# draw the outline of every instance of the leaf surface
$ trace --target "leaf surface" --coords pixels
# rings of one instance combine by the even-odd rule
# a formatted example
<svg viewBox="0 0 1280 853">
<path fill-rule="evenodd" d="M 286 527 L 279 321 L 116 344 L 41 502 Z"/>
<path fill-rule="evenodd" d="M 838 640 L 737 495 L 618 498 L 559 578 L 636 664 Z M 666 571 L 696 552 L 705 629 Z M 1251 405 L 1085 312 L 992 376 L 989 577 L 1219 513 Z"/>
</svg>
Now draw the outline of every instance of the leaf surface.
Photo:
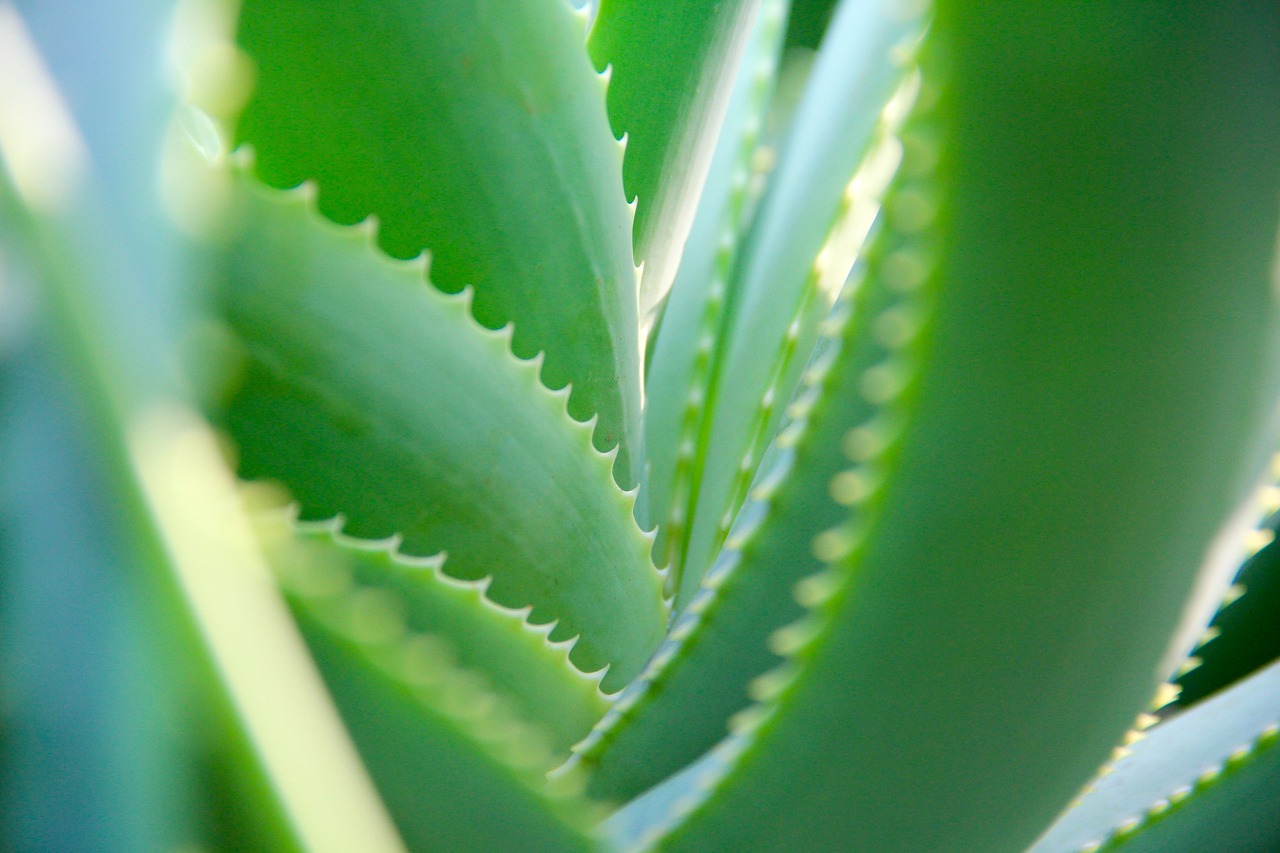
<svg viewBox="0 0 1280 853">
<path fill-rule="evenodd" d="M 1280 819 L 1274 808 L 1280 784 L 1280 663 L 1275 663 L 1181 715 L 1156 725 L 1098 778 L 1028 852 L 1033 853 L 1078 853 L 1085 850 L 1147 851 L 1254 850 L 1272 849 L 1280 839 Z"/>
<path fill-rule="evenodd" d="M 677 606 L 686 604 L 724 541 L 765 450 L 775 434 L 817 338 L 819 325 L 833 305 L 896 165 L 896 150 L 876 143 L 902 115 L 882 110 L 906 78 L 921 21 L 890 0 L 845 0 L 818 57 L 788 135 L 733 272 L 722 333 L 717 337 L 693 454 L 696 460 L 684 512 L 686 527 L 673 566 L 679 580 Z"/>
<path fill-rule="evenodd" d="M 734 261 L 740 250 L 741 233 L 759 196 L 756 163 L 765 111 L 770 101 L 787 6 L 786 0 L 769 0 L 761 6 L 735 86 L 686 249 L 651 345 L 646 376 L 645 430 L 649 473 L 646 504 L 651 518 L 659 524 L 657 564 L 668 565 L 675 559 L 674 547 L 682 541 L 698 426 L 706 400 L 707 385 L 715 343 L 725 321 L 725 307 Z"/>
<path fill-rule="evenodd" d="M 562 753 L 604 714 L 609 702 L 599 690 L 599 676 L 582 675 L 568 660 L 568 643 L 553 644 L 547 639 L 551 626 L 532 626 L 525 621 L 529 611 L 504 609 L 485 598 L 486 581 L 456 581 L 445 574 L 440 558 L 416 559 L 398 554 L 394 541 L 355 540 L 335 532 L 329 523 L 296 525 L 282 519 L 263 519 L 259 528 L 269 543 L 273 565 L 288 589 L 297 589 L 302 596 L 315 589 L 344 590 L 357 589 L 381 591 L 409 630 L 439 638 L 443 650 L 459 668 L 481 675 L 501 701 L 510 704 L 513 712 L 546 732 L 552 751 Z"/>
<path fill-rule="evenodd" d="M 370 540 L 400 535 L 403 553 L 420 557 L 447 551 L 449 574 L 468 581 L 493 576 L 487 593 L 504 607 L 533 607 L 530 619 L 538 624 L 559 620 L 552 639 L 581 636 L 570 656 L 585 672 L 612 666 L 603 686 L 614 691 L 631 678 L 660 639 L 666 618 L 659 577 L 649 562 L 650 539 L 639 532 L 633 517 L 634 496 L 620 491 L 610 477 L 611 458 L 592 449 L 589 426 L 574 422 L 565 411 L 564 393 L 549 393 L 538 380 L 539 360 L 519 361 L 509 350 L 509 332 L 484 331 L 468 314 L 469 295 L 446 296 L 427 284 L 422 265 L 390 262 L 373 247 L 371 230 L 328 227 L 300 195 L 291 204 L 249 193 L 250 223 L 235 247 L 221 297 L 228 323 L 243 343 L 245 368 L 229 395 L 224 421 L 239 447 L 243 477 L 279 479 L 299 502 L 303 520 L 343 516 L 345 533 Z"/>
<path fill-rule="evenodd" d="M 919 330 L 898 296 L 877 280 L 864 282 L 865 263 L 856 268 L 804 377 L 785 429 L 766 455 L 751 493 L 717 561 L 688 605 L 675 620 L 665 642 L 637 679 L 621 695 L 589 739 L 575 749 L 576 761 L 592 770 L 590 789 L 594 795 L 626 801 L 709 750 L 727 734 L 730 718 L 750 704 L 750 682 L 781 662 L 769 646 L 768 637 L 805 613 L 790 594 L 798 581 L 821 570 L 823 563 L 811 552 L 813 539 L 848 515 L 848 502 L 833 502 L 828 492 L 831 473 L 845 462 L 839 441 L 832 439 L 829 423 L 846 424 L 850 418 L 873 417 L 877 408 L 860 396 L 864 373 L 891 356 L 896 338 Z M 871 488 L 871 482 L 843 481 L 845 490 Z"/>
<path fill-rule="evenodd" d="M 366 764 L 411 850 L 445 853 L 480 853 L 514 849 L 555 853 L 593 850 L 596 846 L 586 833 L 592 809 L 568 790 L 566 780 L 551 786 L 543 776 L 545 742 L 538 733 L 508 714 L 499 697 L 451 666 L 432 637 L 409 632 L 384 592 L 369 590 L 294 598 L 295 614 Z"/>
<path fill-rule="evenodd" d="M 610 132 L 604 98 L 605 83 L 593 70 L 583 46 L 585 18 L 561 0 L 362 3 L 357 0 L 248 0 L 242 7 L 239 41 L 257 65 L 257 84 L 236 135 L 256 148 L 258 173 L 268 184 L 285 189 L 309 179 L 318 183 L 320 212 L 344 225 L 377 216 L 380 245 L 394 257 L 413 258 L 426 249 L 433 257 L 433 283 L 450 293 L 473 287 L 475 318 L 490 329 L 518 320 L 513 348 L 522 359 L 546 352 L 544 379 L 553 389 L 573 385 L 568 409 L 578 421 L 597 415 L 596 448 L 621 447 L 616 474 L 626 489 L 636 484 L 642 459 L 636 280 L 630 241 L 631 215 L 623 197 L 619 147 Z"/>
<path fill-rule="evenodd" d="M 609 114 L 615 131 L 627 137 L 624 183 L 628 197 L 637 200 L 634 239 L 636 259 L 645 266 L 640 291 L 640 315 L 646 325 L 668 292 L 680 263 L 725 113 L 732 85 L 761 0 L 728 0 L 716 3 L 654 3 L 641 0 L 601 0 L 587 45 L 598 68 L 610 67 Z"/>
<path fill-rule="evenodd" d="M 860 850 L 1017 851 L 1026 847 L 1099 764 L 1175 663 L 1168 645 L 1213 539 L 1240 532 L 1231 522 L 1271 449 L 1280 315 L 1273 276 L 1280 207 L 1280 168 L 1271 151 L 1280 122 L 1275 56 L 1279 23 L 1230 12 L 1176 16 L 1134 4 L 993 9 L 941 3 L 929 38 L 921 94 L 904 132 L 904 159 L 868 274 L 900 293 L 925 321 L 923 332 L 863 376 L 862 397 L 880 408 L 869 420 L 852 400 L 840 403 L 850 417 L 827 427 L 848 460 L 829 481 L 833 499 L 846 494 L 847 475 L 873 484 L 844 522 L 813 539 L 814 554 L 830 568 L 796 586 L 811 614 L 773 636 L 788 662 L 752 686 L 759 705 L 742 715 L 690 798 L 672 807 L 675 830 L 651 843 L 661 850 L 831 849 L 856 844 Z M 1206 172 L 1210 159 L 1233 168 Z"/>
</svg>

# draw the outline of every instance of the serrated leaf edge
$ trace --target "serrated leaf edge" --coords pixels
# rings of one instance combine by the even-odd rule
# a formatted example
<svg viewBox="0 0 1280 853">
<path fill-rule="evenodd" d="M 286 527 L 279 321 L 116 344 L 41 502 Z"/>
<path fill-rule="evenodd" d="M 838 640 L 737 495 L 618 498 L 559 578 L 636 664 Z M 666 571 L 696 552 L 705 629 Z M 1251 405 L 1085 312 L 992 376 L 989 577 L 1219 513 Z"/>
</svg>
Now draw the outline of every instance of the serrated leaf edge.
<svg viewBox="0 0 1280 853">
<path fill-rule="evenodd" d="M 885 335 L 882 341 L 890 355 L 864 372 L 860 390 L 875 412 L 858 426 L 846 432 L 840 445 L 851 466 L 832 476 L 827 498 L 850 508 L 849 520 L 814 537 L 812 554 L 827 567 L 795 584 L 794 597 L 809 612 L 771 635 L 768 647 L 785 660 L 753 681 L 750 688 L 753 704 L 730 719 L 730 736 L 713 748 L 690 793 L 672 804 L 664 821 L 659 819 L 633 849 L 648 851 L 679 827 L 680 820 L 694 813 L 758 746 L 761 735 L 769 729 L 803 682 L 809 665 L 832 630 L 845 599 L 855 591 L 858 558 L 875 523 L 890 472 L 896 467 L 905 425 L 914 402 L 920 364 L 927 355 L 928 334 L 937 283 L 932 257 L 935 235 L 929 230 L 938 207 L 935 197 L 936 153 L 924 134 L 905 144 L 917 123 L 928 124 L 938 94 L 918 66 L 920 40 L 913 55 L 914 92 L 909 103 L 885 108 L 903 110 L 896 137 L 903 140 L 903 159 L 884 196 L 881 215 L 887 220 L 875 242 L 893 240 L 891 249 L 882 255 L 876 246 L 864 246 L 868 277 L 876 276 L 900 298 L 870 321 L 871 328 L 888 315 L 901 314 L 913 317 L 913 333 L 905 338 Z M 873 485 L 854 502 L 837 501 L 840 479 L 851 474 Z"/>
<path fill-rule="evenodd" d="M 756 457 L 763 454 L 771 439 L 765 431 L 781 396 L 787 392 L 780 385 L 797 357 L 807 358 L 810 353 L 800 351 L 801 319 L 809 313 L 812 305 L 824 293 L 835 290 L 834 304 L 860 253 L 903 158 L 900 133 L 920 90 L 920 73 L 915 61 L 919 40 L 903 55 L 904 77 L 878 119 L 872 142 L 846 185 L 824 239 L 807 272 L 771 374 L 752 417 L 748 444 L 730 486 L 727 504 L 715 530 L 713 550 L 718 552 L 724 545 L 757 472 Z M 711 441 L 710 423 L 702 422 L 697 446 L 705 446 Z M 687 527 L 684 541 L 680 543 L 682 572 L 690 567 L 683 565 L 692 527 Z M 704 393 L 704 399 L 715 394 L 718 371 Z M 688 506 L 694 507 L 698 498 L 695 487 Z"/>
<path fill-rule="evenodd" d="M 765 2 L 759 12 L 773 28 L 765 33 L 766 42 L 751 70 L 750 114 L 742 129 L 729 198 L 719 233 L 715 259 L 700 322 L 700 334 L 684 410 L 682 414 L 673 473 L 672 496 L 665 529 L 665 552 L 660 559 L 671 571 L 667 579 L 669 595 L 675 596 L 683 566 L 671 553 L 685 534 L 684 525 L 689 516 L 688 496 L 692 490 L 696 442 L 705 411 L 716 341 L 723 328 L 727 295 L 745 233 L 744 225 L 754 202 L 762 190 L 761 182 L 752 182 L 754 157 L 759 147 L 763 125 L 761 114 L 772 90 L 773 74 L 777 66 L 777 45 L 783 34 L 782 21 L 783 2 Z"/>
<path fill-rule="evenodd" d="M 628 685 L 588 736 L 572 747 L 573 754 L 565 764 L 574 765 L 593 762 L 603 754 L 616 732 L 646 706 L 644 701 L 652 690 L 660 690 L 670 674 L 676 671 L 697 646 L 704 627 L 712 620 L 727 593 L 742 578 L 738 571 L 744 552 L 767 521 L 773 497 L 790 476 L 794 460 L 793 447 L 803 440 L 814 401 L 820 394 L 835 358 L 822 358 L 805 371 L 797 398 L 806 398 L 807 404 L 794 410 L 785 433 L 765 456 L 749 497 L 714 565 L 703 578 L 698 591 L 674 619 L 664 642 L 654 654 L 642 672 Z M 843 291 L 829 318 L 823 325 L 823 340 L 837 341 L 844 332 L 851 316 L 849 303 L 855 286 L 851 286 Z"/>
<path fill-rule="evenodd" d="M 556 642 L 549 638 L 559 621 L 536 623 L 529 621 L 532 605 L 515 608 L 505 606 L 488 597 L 488 589 L 493 579 L 492 574 L 476 580 L 458 579 L 446 573 L 447 554 L 443 552 L 428 556 L 409 555 L 399 551 L 403 539 L 398 533 L 383 539 L 368 539 L 347 534 L 344 530 L 346 518 L 340 513 L 328 519 L 300 520 L 300 506 L 294 501 L 281 511 L 288 532 L 304 541 L 320 541 L 334 545 L 340 549 L 384 556 L 391 564 L 425 573 L 434 583 L 467 593 L 481 609 L 493 614 L 493 618 L 516 624 L 522 632 L 538 639 L 545 647 L 552 657 L 561 662 L 574 677 L 590 685 L 599 701 L 608 704 L 612 703 L 614 695 L 606 694 L 599 688 L 609 669 L 609 665 L 590 672 L 582 670 L 570 660 L 570 653 L 580 638 L 579 634 Z"/>
<path fill-rule="evenodd" d="M 392 268 L 409 272 L 486 339 L 499 347 L 503 356 L 525 374 L 541 392 L 558 401 L 557 407 L 570 433 L 580 437 L 583 453 L 596 460 L 629 520 L 628 527 L 638 539 L 632 544 L 641 549 L 664 617 L 669 617 L 671 602 L 664 592 L 668 569 L 655 567 L 652 556 L 658 528 L 644 530 L 637 521 L 637 501 L 640 490 L 639 484 L 629 489 L 620 488 L 614 476 L 614 465 L 621 446 L 617 445 L 603 451 L 598 449 L 594 440 L 598 414 L 580 422 L 569 413 L 568 402 L 573 385 L 551 389 L 541 380 L 545 353 L 540 351 L 525 359 L 513 352 L 514 321 L 490 330 L 475 318 L 472 309 L 474 289 L 468 285 L 455 294 L 440 290 L 430 280 L 430 253 L 426 250 L 413 259 L 393 259 L 381 249 L 377 237 L 379 222 L 373 214 L 357 223 L 345 225 L 330 220 L 318 208 L 318 185 L 311 179 L 289 189 L 274 188 L 258 180 L 253 168 L 254 154 L 252 145 L 244 144 L 236 148 L 227 158 L 230 169 L 251 192 L 276 204 L 298 208 L 314 223 L 328 232 L 339 236 L 357 234 L 378 259 Z M 486 593 L 485 598 L 498 608 L 521 609 L 493 600 Z M 401 559 L 419 556 L 399 552 L 397 543 L 397 553 Z M 456 581 L 466 582 L 445 573 L 441 566 L 442 575 Z M 399 531 L 390 531 L 388 537 L 399 536 Z M 306 507 L 300 507 L 300 516 Z"/>
<path fill-rule="evenodd" d="M 583 780 L 571 774 L 558 774 L 553 780 L 543 771 L 554 762 L 547 746 L 550 739 L 538 726 L 514 714 L 479 673 L 455 667 L 439 649 L 440 638 L 409 630 L 391 609 L 381 609 L 373 596 L 390 597 L 388 590 L 364 588 L 310 597 L 300 596 L 300 602 L 324 628 L 356 646 L 383 676 L 410 692 L 421 705 L 466 737 L 529 791 L 543 798 L 564 823 L 589 832 L 598 817 L 596 807 L 582 797 Z"/>
</svg>

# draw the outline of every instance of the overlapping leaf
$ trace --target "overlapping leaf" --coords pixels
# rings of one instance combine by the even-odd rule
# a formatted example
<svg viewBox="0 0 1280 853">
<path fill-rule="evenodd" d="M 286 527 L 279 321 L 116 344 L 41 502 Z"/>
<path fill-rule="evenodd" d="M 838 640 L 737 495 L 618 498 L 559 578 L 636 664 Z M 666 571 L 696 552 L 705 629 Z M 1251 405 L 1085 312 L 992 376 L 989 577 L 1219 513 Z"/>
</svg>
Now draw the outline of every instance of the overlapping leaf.
<svg viewBox="0 0 1280 853">
<path fill-rule="evenodd" d="M 1112 764 L 1031 849 L 1029 853 L 1082 853 L 1086 851 L 1160 851 L 1178 853 L 1206 850 L 1271 850 L 1280 840 L 1280 819 L 1275 812 L 1273 795 L 1280 773 L 1280 663 L 1270 666 L 1184 714 L 1156 726 L 1122 758 Z"/>
<path fill-rule="evenodd" d="M 410 631 L 434 638 L 443 658 L 483 679 L 500 702 L 509 706 L 511 712 L 546 732 L 549 749 L 560 755 L 603 715 L 609 703 L 599 689 L 599 676 L 586 676 L 568 663 L 569 642 L 553 644 L 546 637 L 553 627 L 527 624 L 528 608 L 513 610 L 499 607 L 485 597 L 487 581 L 457 581 L 446 576 L 440 558 L 412 559 L 396 552 L 396 540 L 372 542 L 341 536 L 328 524 L 290 524 L 285 517 L 263 517 L 260 528 L 270 544 L 273 565 L 295 595 L 303 596 L 316 589 L 381 597 Z"/>
<path fill-rule="evenodd" d="M 879 137 L 902 116 L 880 112 L 907 75 L 921 20 L 889 0 L 844 0 L 813 71 L 774 172 L 733 271 L 723 329 L 715 343 L 692 455 L 699 461 L 689 473 L 683 533 L 671 563 L 679 581 L 677 605 L 686 604 L 723 541 L 806 364 L 822 321 L 832 306 L 877 209 L 879 198 L 896 165 L 896 151 L 880 146 L 880 157 L 867 157 Z"/>
<path fill-rule="evenodd" d="M 760 0 L 732 0 L 716 3 L 654 3 L 641 0 L 602 0 L 589 39 L 590 52 L 598 67 L 610 67 L 609 113 L 615 130 L 627 138 L 624 178 L 627 195 L 637 201 L 634 237 L 636 259 L 645 265 L 640 293 L 640 315 L 647 327 L 672 284 L 689 234 L 738 67 Z"/>
<path fill-rule="evenodd" d="M 372 230 L 329 227 L 308 206 L 303 192 L 290 204 L 249 193 L 250 223 L 234 251 L 221 297 L 227 321 L 243 343 L 244 371 L 229 396 L 224 421 L 239 446 L 242 476 L 279 479 L 299 502 L 303 519 L 326 519 L 341 514 L 348 534 L 372 540 L 399 535 L 403 552 L 417 557 L 447 552 L 449 574 L 468 581 L 493 576 L 487 594 L 506 607 L 532 606 L 532 622 L 558 621 L 553 640 L 581 635 L 571 657 L 586 672 L 611 666 L 604 688 L 617 689 L 633 676 L 660 638 L 665 620 L 660 578 L 649 562 L 650 539 L 640 533 L 633 518 L 633 496 L 619 491 L 610 474 L 612 457 L 591 448 L 590 427 L 573 421 L 565 411 L 564 393 L 548 392 L 539 381 L 540 359 L 521 361 L 509 353 L 510 332 L 485 331 L 469 317 L 469 292 L 450 297 L 429 286 L 420 264 L 396 264 L 377 252 Z"/>
<path fill-rule="evenodd" d="M 871 419 L 845 401 L 849 420 L 828 428 L 849 462 L 829 480 L 832 497 L 856 505 L 849 519 L 814 539 L 814 554 L 830 568 L 796 587 L 812 614 L 773 638 L 789 663 L 754 685 L 761 706 L 740 717 L 736 731 L 673 813 L 688 815 L 656 846 L 663 850 L 830 848 L 856 841 L 862 849 L 1021 850 L 1096 767 L 1154 690 L 1166 648 L 1205 552 L 1259 474 L 1275 402 L 1278 309 L 1271 270 L 1280 214 L 1280 169 L 1268 147 L 1280 124 L 1276 71 L 1253 51 L 1275 32 L 1231 11 L 1189 18 L 1141 13 L 1120 2 L 1106 7 L 987 9 L 941 3 L 915 115 L 904 133 L 905 158 L 870 274 L 927 315 L 923 334 L 862 376 L 862 395 L 882 407 Z M 1044 43 L 1066 43 L 1075 53 L 1072 75 L 1062 75 Z M 1210 155 L 1236 166 L 1208 174 L 1200 167 Z M 1077 141 L 1067 159 L 1056 144 L 1070 129 Z M 1238 413 L 1228 427 L 1213 413 Z"/>
<path fill-rule="evenodd" d="M 605 83 L 594 71 L 583 47 L 585 19 L 562 0 L 362 3 L 355 0 L 246 0 L 241 11 L 240 42 L 257 65 L 256 88 L 236 134 L 257 149 L 259 175 L 281 189 L 316 180 L 321 212 L 341 223 L 354 223 L 371 214 L 380 220 L 379 244 L 396 258 L 411 258 L 426 250 L 433 255 L 433 283 L 451 293 L 474 287 L 474 316 L 489 329 L 517 321 L 513 349 L 523 358 L 546 352 L 544 380 L 554 389 L 572 384 L 569 411 L 580 421 L 597 414 L 596 448 L 620 447 L 617 476 L 626 489 L 638 483 L 641 462 L 640 377 L 635 274 L 631 251 L 631 214 L 623 198 L 619 147 L 610 132 L 604 98 Z"/>
</svg>

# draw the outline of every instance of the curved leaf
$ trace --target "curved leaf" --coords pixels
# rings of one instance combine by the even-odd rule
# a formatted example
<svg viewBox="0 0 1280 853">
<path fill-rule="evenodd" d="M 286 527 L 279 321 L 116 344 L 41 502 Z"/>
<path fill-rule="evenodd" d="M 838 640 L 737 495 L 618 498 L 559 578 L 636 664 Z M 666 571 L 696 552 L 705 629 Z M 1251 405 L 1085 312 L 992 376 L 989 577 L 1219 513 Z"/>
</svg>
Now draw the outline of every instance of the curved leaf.
<svg viewBox="0 0 1280 853">
<path fill-rule="evenodd" d="M 741 233 L 760 192 L 753 167 L 770 98 L 787 5 L 786 0 L 768 0 L 762 4 L 738 76 L 686 249 L 647 356 L 645 421 L 648 475 L 646 506 L 652 520 L 658 524 L 658 565 L 672 564 L 671 546 L 683 540 L 685 504 L 694 461 L 692 457 L 715 340 L 724 321 L 724 308 L 734 260 L 739 251 Z"/>
<path fill-rule="evenodd" d="M 1130 753 L 1112 764 L 1028 852 L 1033 853 L 1081 853 L 1085 851 L 1160 851 L 1176 853 L 1211 850 L 1272 850 L 1280 839 L 1280 818 L 1274 808 L 1280 791 L 1280 666 L 1278 662 L 1183 714 L 1158 725 L 1129 749 Z"/>
<path fill-rule="evenodd" d="M 510 716 L 500 700 L 462 672 L 453 669 L 433 638 L 409 632 L 385 592 L 374 590 L 353 593 L 341 591 L 294 599 L 294 612 L 376 784 L 411 850 L 444 853 L 489 853 L 496 850 L 591 851 L 596 846 L 586 833 L 594 810 L 575 796 L 566 779 L 549 785 L 541 772 L 547 764 L 541 735 Z"/>
<path fill-rule="evenodd" d="M 521 362 L 508 351 L 510 331 L 489 333 L 469 318 L 467 294 L 447 296 L 426 284 L 422 265 L 390 262 L 372 247 L 372 230 L 328 227 L 299 194 L 291 205 L 251 194 L 247 227 L 231 254 L 231 267 L 220 295 L 227 321 L 243 343 L 245 367 L 227 402 L 224 421 L 239 446 L 243 477 L 280 479 L 301 505 L 306 520 L 344 516 L 346 533 L 368 540 L 401 535 L 404 554 L 426 555 L 447 551 L 450 575 L 470 580 L 493 576 L 488 593 L 497 603 L 516 608 L 532 605 L 533 622 L 559 620 L 552 639 L 582 635 L 571 656 L 586 672 L 611 665 L 604 687 L 615 690 L 633 676 L 661 637 L 665 619 L 660 577 L 648 562 L 651 540 L 640 533 L 633 518 L 633 497 L 618 490 L 610 474 L 610 457 L 592 450 L 589 426 L 575 423 L 565 411 L 564 393 L 550 393 L 538 382 L 539 361 Z"/>
<path fill-rule="evenodd" d="M 872 417 L 876 408 L 859 396 L 864 373 L 890 356 L 893 343 L 911 332 L 911 319 L 898 303 L 899 297 L 877 280 L 862 283 L 860 264 L 826 325 L 824 338 L 806 373 L 788 424 L 763 461 L 756 482 L 719 558 L 683 612 L 676 618 L 664 644 L 576 752 L 575 762 L 593 770 L 588 787 L 594 795 L 626 801 L 710 749 L 727 734 L 729 718 L 750 704 L 750 682 L 780 662 L 766 642 L 772 633 L 799 618 L 805 612 L 790 594 L 797 581 L 822 569 L 810 546 L 816 535 L 838 523 L 848 512 L 847 505 L 830 500 L 827 483 L 845 460 L 838 440 L 833 440 L 829 424 L 843 425 L 853 416 Z"/>
<path fill-rule="evenodd" d="M 396 552 L 396 541 L 364 541 L 342 536 L 329 523 L 293 525 L 263 519 L 259 531 L 271 545 L 272 564 L 288 589 L 297 589 L 302 596 L 315 589 L 346 590 L 352 587 L 381 590 L 400 612 L 408 629 L 435 637 L 461 668 L 483 676 L 495 694 L 517 714 L 548 733 L 551 749 L 559 755 L 578 739 L 604 714 L 609 704 L 599 689 L 600 674 L 585 676 L 569 663 L 567 643 L 553 644 L 547 639 L 552 627 L 527 624 L 528 608 L 513 611 L 497 606 L 484 596 L 488 581 L 457 581 L 445 575 L 440 558 L 408 558 Z"/>
<path fill-rule="evenodd" d="M 634 230 L 635 256 L 644 268 L 640 291 L 640 316 L 647 326 L 667 293 L 679 266 L 727 107 L 734 80 L 760 0 L 727 0 L 715 3 L 656 3 L 643 0 L 602 0 L 587 43 L 597 67 L 611 69 L 608 105 L 613 127 L 627 139 L 623 176 L 627 196 L 638 201 Z"/>
<path fill-rule="evenodd" d="M 1168 647 L 1203 558 L 1253 484 L 1273 440 L 1280 318 L 1273 268 L 1280 217 L 1280 164 L 1272 154 L 1280 120 L 1277 14 L 1263 22 L 1237 9 L 1177 17 L 1141 4 L 1117 3 L 1085 7 L 940 4 L 898 184 L 885 201 L 886 226 L 870 271 L 928 316 L 923 334 L 864 375 L 863 395 L 883 408 L 870 422 L 847 400 L 850 420 L 830 431 L 851 465 L 831 473 L 833 498 L 846 495 L 847 476 L 869 484 L 846 522 L 814 538 L 814 554 L 830 568 L 796 586 L 812 614 L 773 637 L 789 662 L 753 685 L 760 705 L 741 716 L 702 792 L 673 808 L 684 820 L 655 845 L 662 850 L 830 849 L 855 840 L 860 850 L 1015 851 L 1025 847 L 1096 768 L 1170 668 Z"/>
<path fill-rule="evenodd" d="M 562 0 L 531 0 L 367 3 L 356 0 L 245 0 L 241 15 L 239 41 L 257 64 L 257 86 L 236 133 L 257 150 L 259 175 L 281 189 L 315 179 L 322 213 L 343 224 L 374 215 L 380 220 L 379 244 L 394 257 L 409 258 L 431 251 L 435 284 L 450 293 L 474 287 L 476 319 L 491 329 L 518 319 L 513 348 L 522 359 L 546 352 L 544 379 L 553 389 L 572 384 L 569 410 L 579 421 L 598 415 L 597 448 L 621 447 L 616 473 L 624 488 L 636 485 L 641 463 L 640 374 L 635 275 L 630 246 L 631 215 L 623 199 L 619 147 L 609 131 L 602 80 L 592 69 L 583 46 L 585 19 Z"/>
<path fill-rule="evenodd" d="M 694 451 L 695 464 L 685 508 L 686 527 L 672 566 L 680 581 L 676 605 L 686 604 L 726 536 L 767 445 L 772 440 L 817 338 L 819 325 L 832 306 L 878 208 L 880 197 L 896 165 L 896 149 L 878 143 L 902 119 L 895 107 L 881 111 L 908 76 L 921 23 L 892 0 L 844 0 L 808 80 L 804 94 L 733 273 L 724 330 L 716 341 Z"/>
</svg>

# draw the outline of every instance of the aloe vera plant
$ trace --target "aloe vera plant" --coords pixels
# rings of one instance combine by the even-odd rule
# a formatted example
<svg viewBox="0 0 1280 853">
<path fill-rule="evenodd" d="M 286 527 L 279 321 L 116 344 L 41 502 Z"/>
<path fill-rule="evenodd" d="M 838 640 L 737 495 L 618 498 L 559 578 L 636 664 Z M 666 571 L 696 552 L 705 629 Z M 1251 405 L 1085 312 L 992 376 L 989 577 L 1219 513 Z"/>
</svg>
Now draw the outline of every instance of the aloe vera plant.
<svg viewBox="0 0 1280 853">
<path fill-rule="evenodd" d="M 1280 9 L 1170 6 L 1119 0 L 1082 5 L 885 0 L 728 0 L 706 3 L 431 0 L 105 0 L 99 3 L 0 2 L 0 513 L 0 843 L 11 850 L 562 851 L 1180 851 L 1280 849 L 1280 667 L 1275 614 L 1280 330 Z"/>
</svg>

